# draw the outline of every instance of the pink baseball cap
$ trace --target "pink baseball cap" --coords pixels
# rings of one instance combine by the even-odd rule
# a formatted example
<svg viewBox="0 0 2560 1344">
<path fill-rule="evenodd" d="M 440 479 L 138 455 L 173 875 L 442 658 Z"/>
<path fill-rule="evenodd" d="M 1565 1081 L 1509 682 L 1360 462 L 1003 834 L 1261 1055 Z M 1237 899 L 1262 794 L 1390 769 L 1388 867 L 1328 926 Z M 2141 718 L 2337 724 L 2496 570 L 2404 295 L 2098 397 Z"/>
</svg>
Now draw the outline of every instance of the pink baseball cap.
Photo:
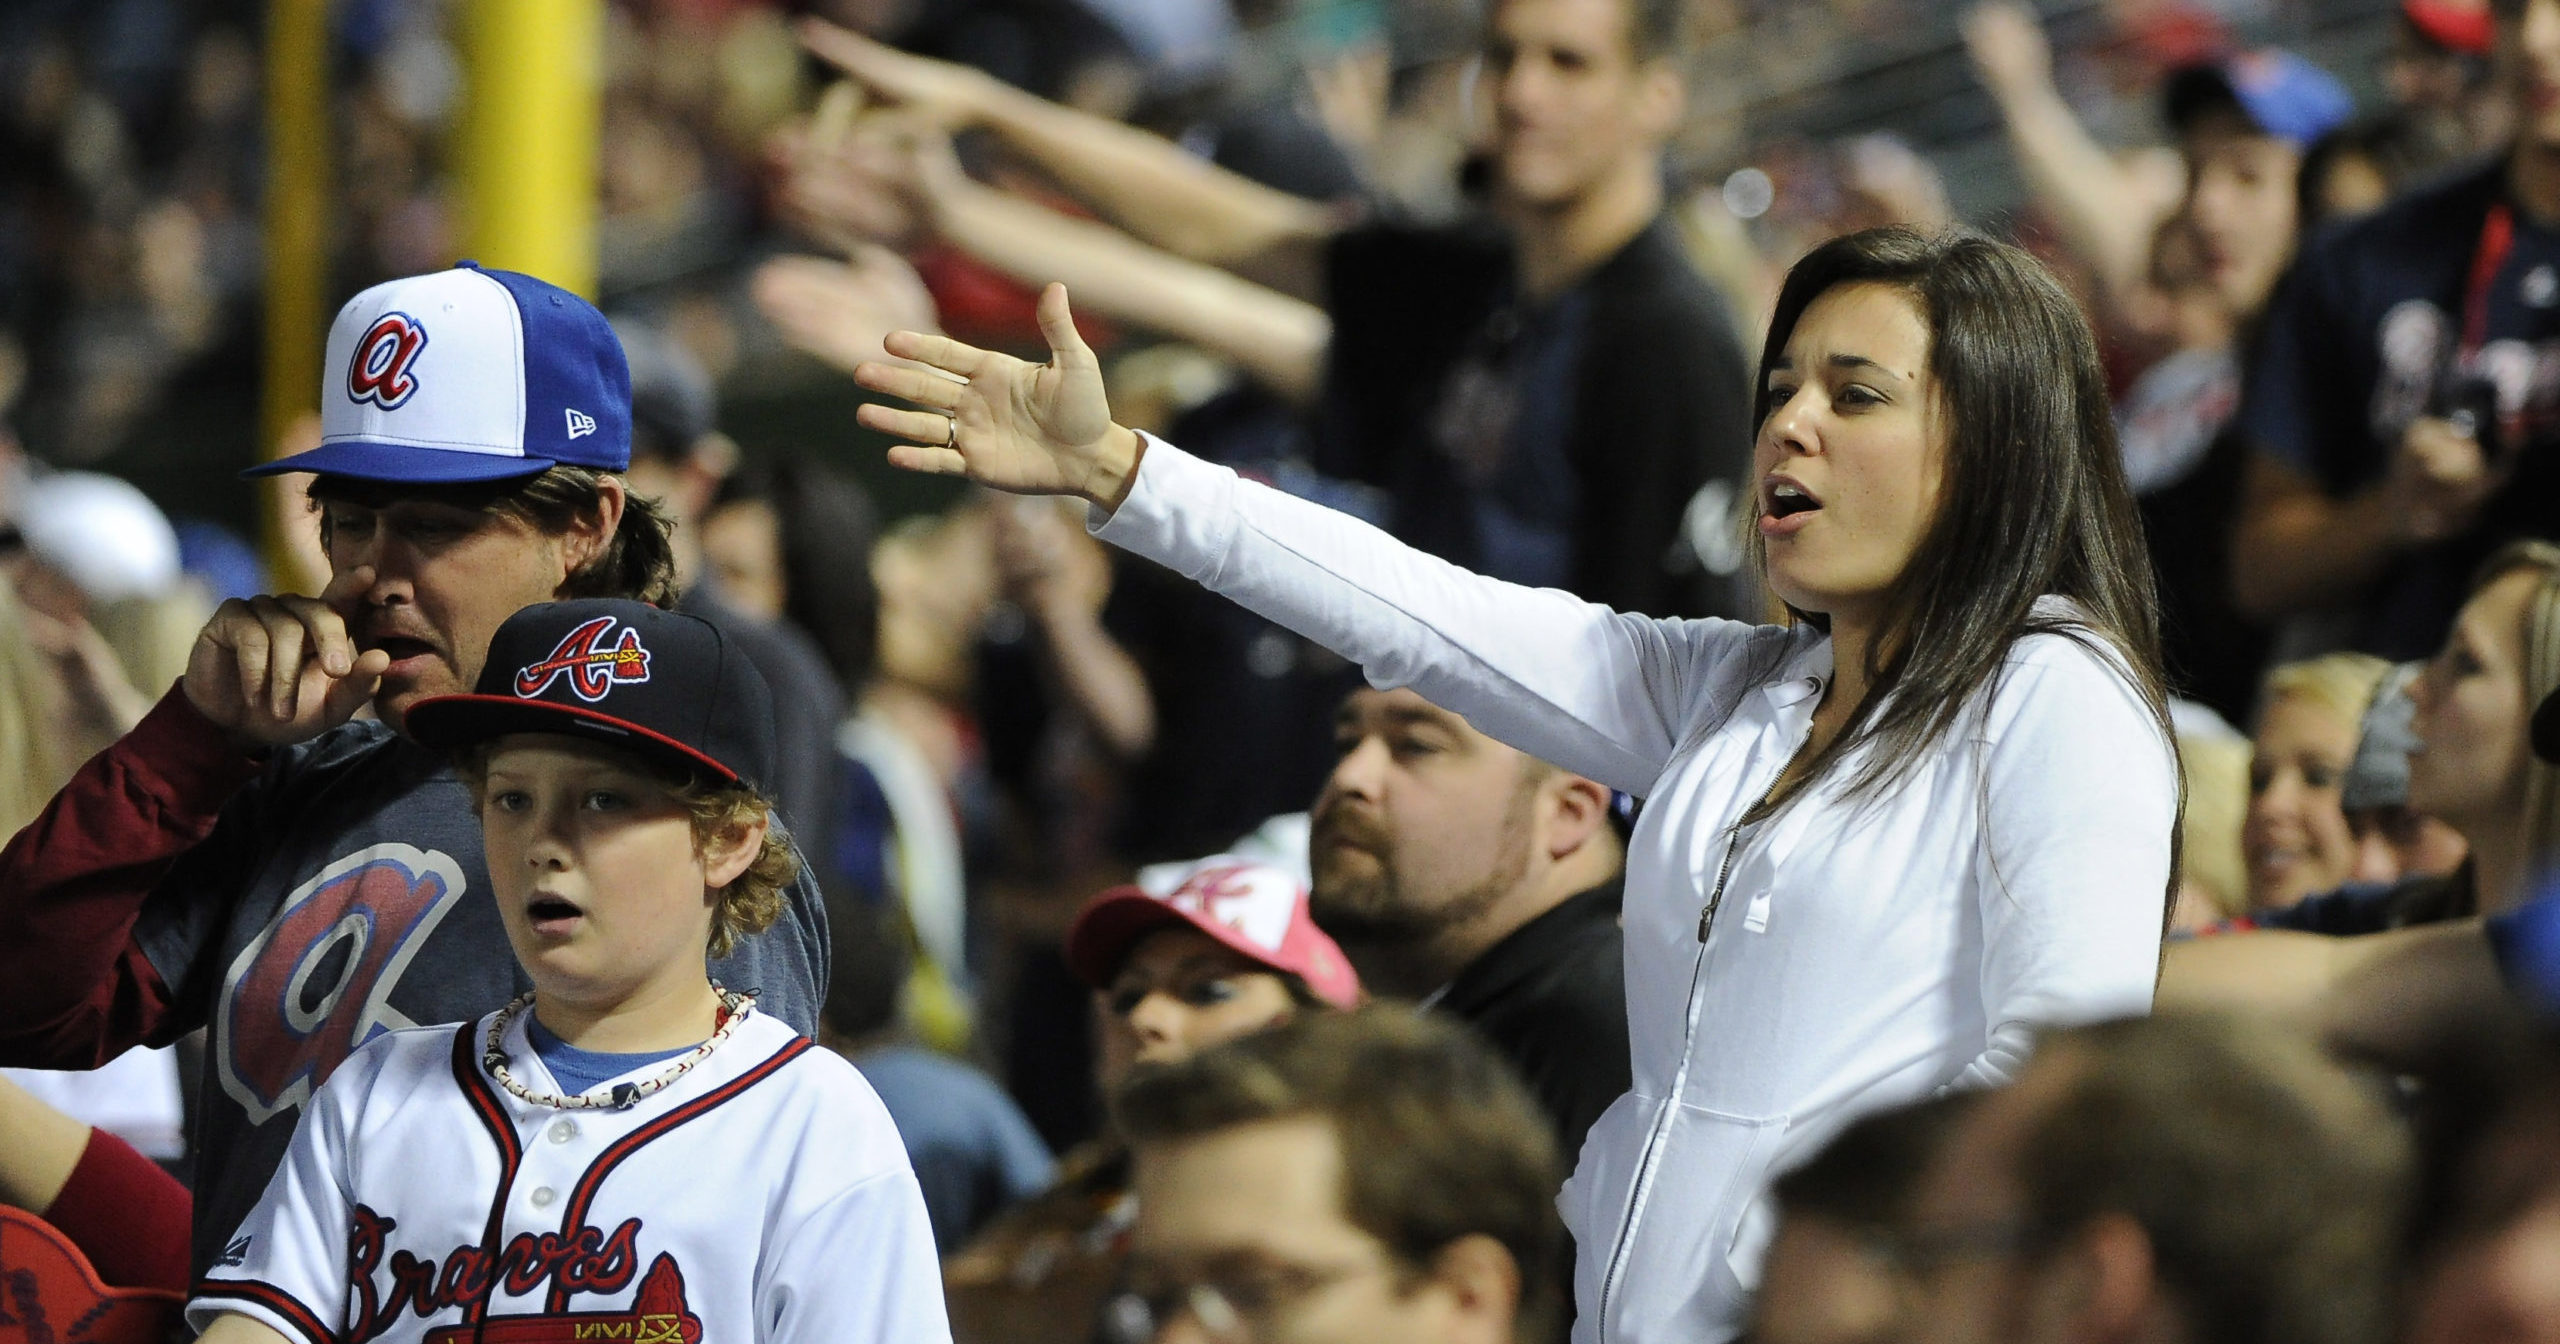
<svg viewBox="0 0 2560 1344">
<path fill-rule="evenodd" d="M 1177 869 L 1166 884 L 1124 885 L 1099 892 L 1077 916 L 1066 937 L 1065 954 L 1070 969 L 1091 987 L 1106 988 L 1135 942 L 1161 928 L 1177 924 L 1190 926 L 1260 965 L 1298 976 L 1319 999 L 1345 1010 L 1357 1006 L 1362 996 L 1358 979 L 1338 945 L 1313 922 L 1303 881 L 1285 870 L 1238 855 L 1222 854 Z"/>
</svg>

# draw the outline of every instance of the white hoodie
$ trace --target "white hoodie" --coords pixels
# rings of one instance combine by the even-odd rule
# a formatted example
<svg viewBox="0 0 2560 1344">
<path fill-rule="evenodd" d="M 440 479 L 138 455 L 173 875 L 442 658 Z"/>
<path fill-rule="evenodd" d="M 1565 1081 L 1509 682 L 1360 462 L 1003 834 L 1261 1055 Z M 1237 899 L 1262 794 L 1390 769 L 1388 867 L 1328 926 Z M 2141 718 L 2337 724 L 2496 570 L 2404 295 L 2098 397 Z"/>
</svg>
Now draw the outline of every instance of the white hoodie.
<svg viewBox="0 0 2560 1344">
<path fill-rule="evenodd" d="M 1569 595 L 1488 580 L 1406 547 L 1370 526 L 1239 478 L 1151 438 L 1130 498 L 1094 531 L 1360 663 L 1374 686 L 1407 686 L 1518 749 L 1648 800 L 1630 842 L 1623 911 L 1633 1086 L 1592 1128 L 1558 1205 L 1577 1246 L 1575 1344 L 1687 1344 L 1731 1338 L 1741 1327 L 1771 1226 L 1762 1192 L 1771 1171 L 1803 1158 L 1855 1116 L 1947 1089 L 2000 1083 L 2017 1071 L 2037 1026 L 2147 1012 L 2158 965 L 2178 786 L 2173 750 L 2104 641 L 2046 633 L 2018 641 L 1994 687 L 1884 796 L 1853 805 L 1838 796 L 1856 755 L 1762 825 L 1734 830 L 1804 741 L 1832 660 L 1829 639 L 1814 629 L 1621 615 Z M 1721 872 L 1726 880 L 1710 934 L 1701 942 L 1702 919 Z"/>
</svg>

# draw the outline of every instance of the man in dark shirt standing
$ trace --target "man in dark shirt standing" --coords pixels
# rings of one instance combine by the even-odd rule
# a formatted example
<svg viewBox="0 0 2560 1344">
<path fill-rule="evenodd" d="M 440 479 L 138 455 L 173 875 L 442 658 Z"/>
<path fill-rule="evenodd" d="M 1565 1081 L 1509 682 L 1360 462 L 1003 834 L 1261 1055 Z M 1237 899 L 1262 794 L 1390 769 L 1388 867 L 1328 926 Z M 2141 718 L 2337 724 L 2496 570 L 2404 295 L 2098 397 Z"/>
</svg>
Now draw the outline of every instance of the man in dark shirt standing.
<svg viewBox="0 0 2560 1344">
<path fill-rule="evenodd" d="M 1343 948 L 1373 994 L 1414 999 L 1471 1023 L 1520 1072 L 1556 1127 L 1562 1154 L 1577 1153 L 1589 1125 L 1631 1085 L 1619 915 L 1624 846 L 1611 818 L 1610 790 L 1478 734 L 1465 720 L 1403 689 L 1355 691 L 1337 711 L 1335 738 L 1340 760 L 1312 809 L 1311 912 Z"/>
<path fill-rule="evenodd" d="M 1422 228 L 1288 195 L 1202 163 L 1172 143 L 823 26 L 805 31 L 812 48 L 884 99 L 980 131 L 1031 161 L 1115 228 L 1077 219 L 943 170 L 866 183 L 856 198 L 904 195 L 932 235 L 1029 284 L 1064 280 L 1082 311 L 1153 329 L 1225 354 L 1265 386 L 1314 412 L 1318 470 L 1383 491 L 1383 523 L 1407 541 L 1500 578 L 1564 588 L 1621 609 L 1664 615 L 1759 616 L 1762 600 L 1740 561 L 1750 439 L 1748 367 L 1725 305 L 1686 262 L 1665 216 L 1661 150 L 1681 121 L 1680 0 L 1496 0 L 1488 6 L 1477 91 L 1492 107 L 1487 211 L 1460 225 Z M 1267 282 L 1323 302 L 1321 311 L 1262 288 Z"/>
<path fill-rule="evenodd" d="M 1438 228 L 1371 222 L 1333 235 L 1323 251 L 1324 304 L 1334 326 L 1325 364 L 1315 464 L 1321 472 L 1383 487 L 1392 502 L 1387 525 L 1404 540 L 1497 578 L 1565 589 L 1617 608 L 1659 614 L 1756 616 L 1759 596 L 1740 566 L 1740 518 L 1750 439 L 1746 363 L 1726 307 L 1687 261 L 1665 216 L 1660 152 L 1683 110 L 1674 59 L 1679 7 L 1650 0 L 1510 0 L 1491 6 L 1483 69 L 1495 117 L 1489 217 Z"/>
<path fill-rule="evenodd" d="M 2234 549 L 2235 596 L 2252 615 L 2298 619 L 2287 653 L 2342 646 L 2401 660 L 2428 655 L 2441 642 L 2476 567 L 2496 545 L 2519 536 L 2560 537 L 2560 197 L 2560 0 L 2513 0 L 2499 8 L 2499 37 L 2514 73 L 2516 140 L 2499 161 L 2406 197 L 2310 247 L 2278 296 L 2250 377 L 2237 427 L 2252 443 Z"/>
</svg>

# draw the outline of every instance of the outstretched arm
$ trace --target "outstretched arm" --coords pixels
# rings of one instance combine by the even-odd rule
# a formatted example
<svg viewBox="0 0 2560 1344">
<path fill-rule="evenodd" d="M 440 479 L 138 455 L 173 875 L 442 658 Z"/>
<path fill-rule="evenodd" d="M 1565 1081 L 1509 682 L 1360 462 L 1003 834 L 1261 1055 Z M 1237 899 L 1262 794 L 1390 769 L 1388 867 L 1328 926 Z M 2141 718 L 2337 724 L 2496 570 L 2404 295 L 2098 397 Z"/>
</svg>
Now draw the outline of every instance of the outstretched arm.
<svg viewBox="0 0 2560 1344">
<path fill-rule="evenodd" d="M 1332 328 L 1322 309 L 1211 266 L 1169 254 L 1109 225 L 1074 216 L 975 181 L 959 169 L 944 131 L 910 117 L 868 118 L 851 137 L 830 143 L 818 136 L 784 137 L 783 150 L 791 165 L 790 201 L 796 213 L 825 232 L 907 243 L 930 235 L 1029 285 L 1058 280 L 1073 285 L 1093 310 L 1209 349 L 1236 362 L 1258 381 L 1292 402 L 1309 403 L 1318 391 Z"/>
<path fill-rule="evenodd" d="M 1997 105 L 2015 156 L 2036 200 L 2049 212 L 2070 248 L 2094 269 L 2111 301 L 2119 304 L 2145 286 L 2152 239 L 2169 203 L 2150 199 L 2135 179 L 2087 133 L 2052 81 L 2050 46 L 2033 10 L 2013 0 L 1994 0 L 1975 6 L 1963 19 L 1963 34 L 1977 75 Z"/>
<path fill-rule="evenodd" d="M 2480 920 L 2469 919 L 2342 937 L 2278 930 L 2212 935 L 2170 945 L 2157 997 L 2160 1007 L 2210 1007 L 2271 1014 L 2317 1029 L 2334 1049 L 2394 1066 L 2417 1067 L 2433 1049 L 2498 1015 L 2508 998 Z"/>
<path fill-rule="evenodd" d="M 1208 162 L 1159 136 L 1035 97 L 973 68 L 911 55 L 820 20 L 804 20 L 800 32 L 807 47 L 880 99 L 927 113 L 953 130 L 975 127 L 991 132 L 1117 226 L 1183 258 L 1220 267 L 1255 266 L 1257 274 L 1314 276 L 1310 257 L 1336 228 L 1335 212 L 1324 204 L 1276 191 Z"/>
<path fill-rule="evenodd" d="M 1702 687 L 1752 636 L 1752 627 L 1724 621 L 1662 621 L 1622 614 L 1558 591 L 1525 588 L 1469 573 L 1342 515 L 1242 479 L 1112 423 L 1092 354 L 1075 332 L 1062 286 L 1043 293 L 1039 313 L 1053 358 L 1038 366 L 942 338 L 895 332 L 887 350 L 929 368 L 865 364 L 856 375 L 864 385 L 919 404 L 919 411 L 869 404 L 858 412 L 863 425 L 911 441 L 890 450 L 894 465 L 959 475 L 1008 492 L 1074 494 L 1109 516 L 1098 535 L 1199 582 L 1361 664 L 1375 686 L 1411 686 L 1507 743 L 1616 788 L 1647 793 L 1696 712 Z"/>
<path fill-rule="evenodd" d="M 1060 278 L 1091 298 L 1098 313 L 1203 347 L 1236 362 L 1258 382 L 1296 405 L 1308 405 L 1319 392 L 1332 326 L 1321 308 L 1210 266 L 1171 255 L 1106 225 L 1076 218 L 976 182 L 953 182 L 936 218 L 941 236 L 949 243 L 1025 283 Z"/>
</svg>

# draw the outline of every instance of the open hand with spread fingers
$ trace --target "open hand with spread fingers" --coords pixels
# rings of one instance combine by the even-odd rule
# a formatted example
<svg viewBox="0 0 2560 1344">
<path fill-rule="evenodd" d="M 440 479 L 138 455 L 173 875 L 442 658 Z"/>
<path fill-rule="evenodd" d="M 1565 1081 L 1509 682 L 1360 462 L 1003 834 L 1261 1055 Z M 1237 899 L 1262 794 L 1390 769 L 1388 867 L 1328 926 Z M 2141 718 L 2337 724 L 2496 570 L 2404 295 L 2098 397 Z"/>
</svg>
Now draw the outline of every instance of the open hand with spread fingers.
<svg viewBox="0 0 2560 1344">
<path fill-rule="evenodd" d="M 889 450 L 891 464 L 920 472 L 963 475 L 978 483 L 1011 493 L 1072 495 L 1115 509 L 1133 483 L 1143 445 L 1134 432 L 1111 421 L 1098 361 L 1074 327 L 1064 286 L 1052 283 L 1040 296 L 1037 316 L 1052 359 L 1037 365 L 944 337 L 908 331 L 891 332 L 883 343 L 888 353 L 926 368 L 866 362 L 854 370 L 857 382 L 925 409 L 908 410 L 875 403 L 861 406 L 856 419 L 869 428 L 911 441 Z"/>
</svg>

